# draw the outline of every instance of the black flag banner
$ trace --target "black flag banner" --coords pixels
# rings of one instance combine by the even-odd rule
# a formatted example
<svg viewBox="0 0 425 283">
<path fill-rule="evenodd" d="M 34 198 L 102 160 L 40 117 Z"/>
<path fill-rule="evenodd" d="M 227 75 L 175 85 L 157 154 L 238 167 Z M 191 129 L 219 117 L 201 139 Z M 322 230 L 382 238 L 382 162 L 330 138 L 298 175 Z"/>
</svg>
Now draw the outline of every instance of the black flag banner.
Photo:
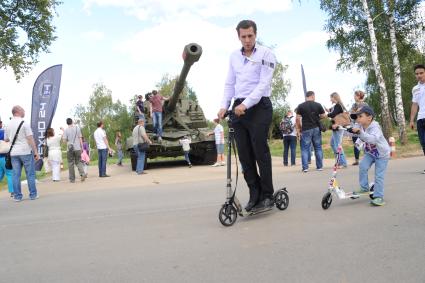
<svg viewBox="0 0 425 283">
<path fill-rule="evenodd" d="M 42 147 L 44 142 L 46 131 L 51 125 L 54 116 L 58 101 L 61 79 L 62 69 L 62 65 L 60 64 L 51 67 L 42 72 L 38 77 L 33 87 L 31 117 L 31 126 L 39 154 L 43 157 L 43 152 Z"/>
</svg>

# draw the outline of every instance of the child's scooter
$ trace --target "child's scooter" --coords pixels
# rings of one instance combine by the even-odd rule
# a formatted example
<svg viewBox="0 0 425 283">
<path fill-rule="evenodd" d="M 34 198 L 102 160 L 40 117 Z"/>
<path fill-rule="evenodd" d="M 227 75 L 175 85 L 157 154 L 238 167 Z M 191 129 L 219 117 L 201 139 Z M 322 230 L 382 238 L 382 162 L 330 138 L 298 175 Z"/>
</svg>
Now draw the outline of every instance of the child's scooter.
<svg viewBox="0 0 425 283">
<path fill-rule="evenodd" d="M 337 171 L 339 164 L 342 148 L 343 147 L 339 146 L 337 152 L 336 161 L 333 169 L 333 173 L 331 178 L 329 184 L 328 192 L 324 194 L 321 204 L 323 209 L 327 209 L 331 206 L 332 200 L 332 194 L 334 194 L 340 199 L 357 199 L 363 196 L 368 196 L 373 200 L 373 195 L 374 185 L 372 182 L 369 187 L 369 191 L 361 194 L 350 192 L 346 192 L 340 187 L 336 177 L 337 177 Z M 339 128 L 351 132 L 349 128 Z"/>
<path fill-rule="evenodd" d="M 218 215 L 220 223 L 225 226 L 230 226 L 234 224 L 236 220 L 238 215 L 242 217 L 250 216 L 272 210 L 273 207 L 257 210 L 246 211 L 242 206 L 236 196 L 236 191 L 238 179 L 238 163 L 235 143 L 234 138 L 234 130 L 232 126 L 231 119 L 232 114 L 229 110 L 224 117 L 230 116 L 228 118 L 227 162 L 227 182 L 226 186 L 227 196 L 226 202 L 222 206 Z M 289 197 L 286 188 L 282 188 L 274 193 L 273 199 L 274 201 L 274 205 L 280 210 L 284 210 L 288 207 L 289 203 Z M 236 180 L 234 189 L 232 189 L 231 169 L 232 153 L 232 149 L 233 147 L 236 163 Z"/>
</svg>

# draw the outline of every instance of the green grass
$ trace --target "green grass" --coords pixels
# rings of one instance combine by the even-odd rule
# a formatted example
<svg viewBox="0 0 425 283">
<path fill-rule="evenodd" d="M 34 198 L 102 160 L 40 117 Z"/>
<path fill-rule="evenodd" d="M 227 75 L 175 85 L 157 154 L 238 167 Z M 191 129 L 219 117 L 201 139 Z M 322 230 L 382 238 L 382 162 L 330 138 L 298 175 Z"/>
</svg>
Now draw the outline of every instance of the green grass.
<svg viewBox="0 0 425 283">
<path fill-rule="evenodd" d="M 416 130 L 408 129 L 407 133 L 408 143 L 405 145 L 401 145 L 400 141 L 396 139 L 396 153 L 397 157 L 405 157 L 418 155 L 422 154 L 422 151 Z M 328 159 L 335 158 L 329 144 L 332 132 L 329 130 L 322 134 L 322 146 L 324 153 L 324 158 Z M 270 141 L 269 145 L 270 147 L 271 155 L 277 157 L 282 157 L 283 151 L 283 145 L 282 140 L 275 139 Z M 354 155 L 353 144 L 351 138 L 344 137 L 343 144 L 344 151 L 347 157 L 352 158 Z M 97 165 L 97 150 L 91 150 L 91 160 L 90 165 Z M 164 157 L 159 157 L 149 161 L 164 161 L 182 159 L 183 161 L 183 157 L 174 158 Z M 108 157 L 108 165 L 117 164 L 117 158 L 116 154 L 112 157 Z M 5 177 L 0 183 L 0 190 L 7 189 L 7 182 Z M 123 162 L 130 165 L 130 158 L 128 152 L 125 151 Z M 50 174 L 46 174 L 43 169 L 42 171 L 36 173 L 37 178 L 42 178 Z M 64 170 L 68 169 L 66 159 L 66 152 L 63 150 Z M 298 140 L 296 153 L 298 158 L 300 158 L 300 148 Z M 27 179 L 24 170 L 22 172 L 21 180 Z M 398 137 L 397 131 L 392 132 L 394 137 Z"/>
</svg>

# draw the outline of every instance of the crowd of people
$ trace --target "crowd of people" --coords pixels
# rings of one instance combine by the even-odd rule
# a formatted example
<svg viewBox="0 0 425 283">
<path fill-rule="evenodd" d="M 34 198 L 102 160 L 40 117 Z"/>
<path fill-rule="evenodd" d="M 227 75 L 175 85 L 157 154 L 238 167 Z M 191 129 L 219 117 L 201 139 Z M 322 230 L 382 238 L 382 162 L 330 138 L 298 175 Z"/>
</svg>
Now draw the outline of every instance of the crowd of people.
<svg viewBox="0 0 425 283">
<path fill-rule="evenodd" d="M 220 123 L 233 101 L 231 115 L 237 149 L 245 180 L 248 186 L 250 197 L 245 209 L 248 211 L 267 208 L 273 205 L 273 190 L 271 156 L 268 144 L 269 128 L 271 124 L 273 111 L 270 99 L 271 86 L 276 60 L 272 50 L 256 43 L 257 27 L 254 21 L 244 20 L 237 25 L 236 29 L 242 48 L 233 52 L 230 58 L 230 65 L 225 84 L 224 93 L 217 119 L 214 120 L 215 128 L 209 135 L 214 135 L 217 153 L 217 159 L 213 167 L 224 166 L 224 130 Z M 359 165 L 359 189 L 355 193 L 361 194 L 369 190 L 368 170 L 375 164 L 375 187 L 371 204 L 378 206 L 384 205 L 384 184 L 385 174 L 390 154 L 390 147 L 382 132 L 373 109 L 366 104 L 364 91 L 354 92 L 354 103 L 348 111 L 337 92 L 330 94 L 331 107 L 327 108 L 316 102 L 314 91 L 308 91 L 305 95 L 305 101 L 297 106 L 295 110 L 287 112 L 280 125 L 283 141 L 283 166 L 295 166 L 297 141 L 300 140 L 301 156 L 301 169 L 305 174 L 310 170 L 309 166 L 313 147 L 316 170 L 323 171 L 322 132 L 327 130 L 325 119 L 330 119 L 331 138 L 330 143 L 333 152 L 338 158 L 338 166 L 345 168 L 349 165 L 342 145 L 344 135 L 349 135 L 353 142 L 355 159 L 352 165 Z M 40 158 L 29 122 L 24 120 L 25 110 L 20 106 L 13 106 L 12 117 L 5 131 L 0 120 L 0 139 L 11 143 L 9 152 L 0 154 L 0 181 L 6 176 L 11 197 L 18 202 L 23 198 L 20 179 L 23 166 L 28 180 L 29 197 L 32 201 L 38 198 L 35 176 L 35 162 Z M 67 148 L 68 176 L 70 183 L 76 183 L 75 166 L 83 183 L 87 177 L 87 166 L 90 161 L 90 149 L 82 134 L 81 129 L 68 117 L 66 128 L 57 133 L 51 128 L 47 129 L 46 138 L 47 160 L 52 172 L 52 181 L 59 182 L 62 159 L 61 143 L 65 143 Z M 414 121 L 417 114 L 416 125 L 420 142 L 425 156 L 425 65 L 415 65 L 414 70 L 418 84 L 413 88 L 410 127 L 414 129 Z M 136 174 L 146 174 L 144 170 L 147 150 L 152 142 L 146 132 L 143 96 L 139 95 L 136 104 L 137 124 L 132 130 L 133 148 L 137 156 Z M 99 121 L 93 134 L 98 154 L 98 174 L 100 178 L 110 177 L 106 171 L 107 158 L 114 153 L 107 138 L 103 122 Z M 154 132 L 157 142 L 162 143 L 162 120 L 163 102 L 169 99 L 155 90 L 145 96 L 151 105 L 150 114 L 153 120 Z M 179 140 L 188 166 L 192 167 L 190 156 L 191 137 L 186 136 Z M 115 145 L 118 156 L 117 165 L 123 166 L 123 138 L 120 132 L 116 132 Z M 360 146 L 364 151 L 363 157 L 360 161 Z M 291 158 L 289 162 L 289 150 Z"/>
</svg>

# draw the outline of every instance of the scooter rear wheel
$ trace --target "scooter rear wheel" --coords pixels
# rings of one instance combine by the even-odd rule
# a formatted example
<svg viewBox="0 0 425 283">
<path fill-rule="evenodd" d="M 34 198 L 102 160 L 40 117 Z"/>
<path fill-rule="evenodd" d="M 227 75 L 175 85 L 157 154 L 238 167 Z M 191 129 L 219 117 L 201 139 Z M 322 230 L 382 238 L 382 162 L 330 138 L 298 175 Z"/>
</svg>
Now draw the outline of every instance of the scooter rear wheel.
<svg viewBox="0 0 425 283">
<path fill-rule="evenodd" d="M 332 194 L 329 192 L 328 192 L 323 196 L 321 204 L 323 209 L 327 209 L 331 206 L 332 200 Z"/>
<path fill-rule="evenodd" d="M 282 189 L 277 192 L 276 193 L 274 197 L 275 205 L 279 210 L 284 210 L 288 207 L 289 203 L 289 197 L 287 193 Z"/>
<path fill-rule="evenodd" d="M 218 215 L 220 223 L 226 227 L 231 226 L 236 222 L 237 216 L 237 211 L 235 207 L 233 205 L 229 204 L 224 204 L 221 208 Z"/>
<path fill-rule="evenodd" d="M 374 200 L 372 199 L 374 199 L 373 195 L 374 191 L 374 184 L 372 183 L 369 189 L 370 193 L 369 194 L 370 199 Z"/>
</svg>

